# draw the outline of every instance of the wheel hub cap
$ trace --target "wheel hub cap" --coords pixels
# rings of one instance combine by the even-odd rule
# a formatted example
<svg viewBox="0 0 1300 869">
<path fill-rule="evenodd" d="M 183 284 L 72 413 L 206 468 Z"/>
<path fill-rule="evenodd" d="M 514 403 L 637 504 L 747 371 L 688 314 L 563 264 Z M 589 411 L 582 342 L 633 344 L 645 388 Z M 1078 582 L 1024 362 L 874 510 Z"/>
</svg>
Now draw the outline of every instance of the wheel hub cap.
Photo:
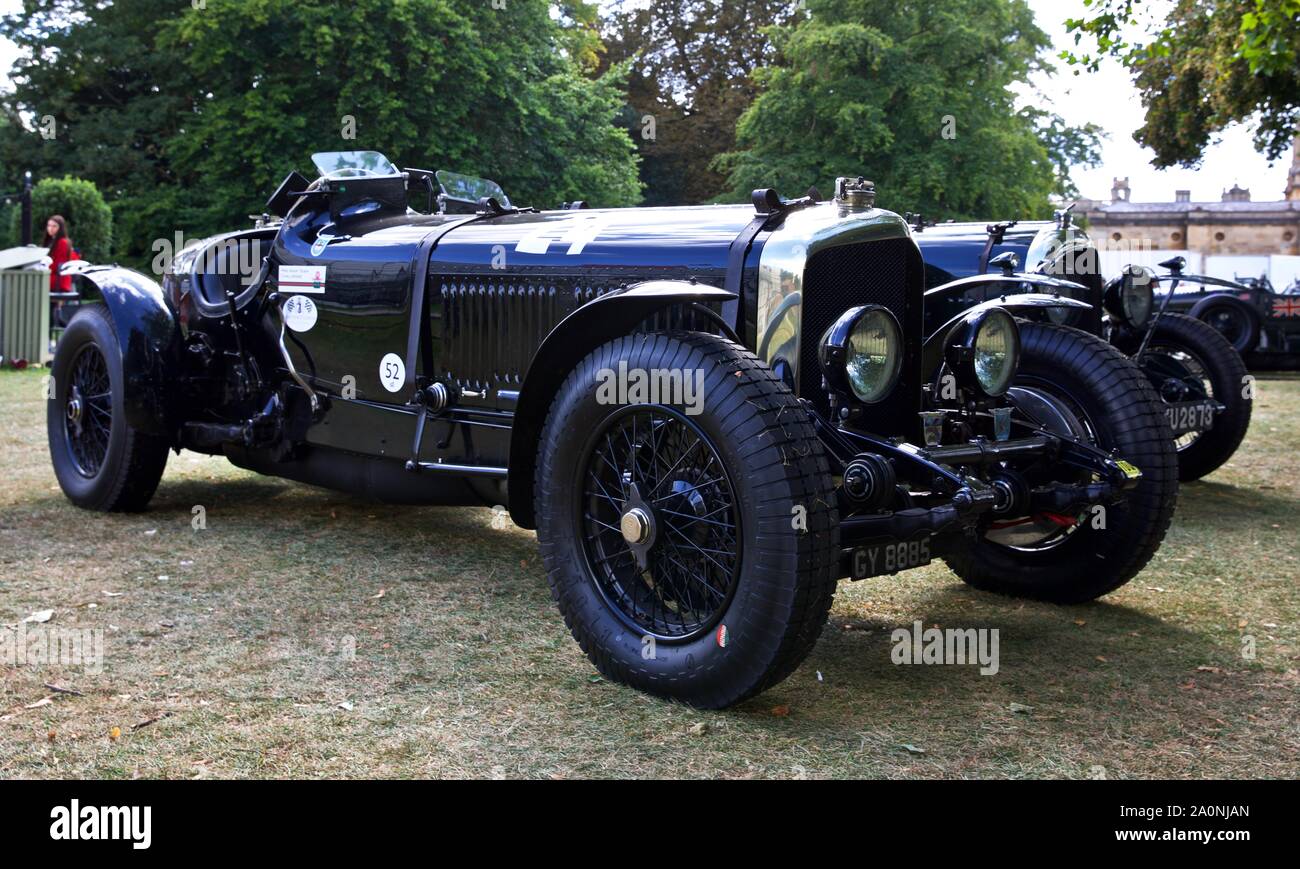
<svg viewBox="0 0 1300 869">
<path fill-rule="evenodd" d="M 651 528 L 651 518 L 645 510 L 639 507 L 634 507 L 623 514 L 620 523 L 620 529 L 625 540 L 630 544 L 643 545 L 649 540 Z"/>
<path fill-rule="evenodd" d="M 78 387 L 74 386 L 71 391 L 71 395 L 67 403 L 66 412 L 67 418 L 69 423 L 78 434 L 81 430 L 82 404 L 80 391 Z"/>
</svg>

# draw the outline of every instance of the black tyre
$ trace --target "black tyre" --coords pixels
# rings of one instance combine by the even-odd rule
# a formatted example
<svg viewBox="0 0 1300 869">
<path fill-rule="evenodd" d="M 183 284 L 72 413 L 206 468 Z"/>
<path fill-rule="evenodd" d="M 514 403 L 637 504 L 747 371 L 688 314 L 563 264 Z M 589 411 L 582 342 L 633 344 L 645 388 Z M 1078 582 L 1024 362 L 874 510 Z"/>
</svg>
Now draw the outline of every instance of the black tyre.
<svg viewBox="0 0 1300 869">
<path fill-rule="evenodd" d="M 1119 351 L 1101 339 L 1073 328 L 1037 323 L 1021 323 L 1022 359 L 1010 396 L 1021 411 L 1055 433 L 1086 439 L 1139 467 L 1143 475 L 1137 487 L 1120 503 L 1067 516 L 1047 514 L 1025 517 L 1002 517 L 983 531 L 978 540 L 944 559 L 967 584 L 989 591 L 1062 603 L 1090 601 L 1123 585 L 1140 571 L 1158 548 L 1173 517 L 1178 485 L 1177 461 L 1171 433 L 1160 400 L 1141 371 Z M 1066 468 L 1039 469 L 1040 479 L 1027 480 L 1025 484 L 1087 481 L 1060 478 Z"/>
<path fill-rule="evenodd" d="M 1222 301 L 1208 306 L 1198 314 L 1198 318 L 1210 326 L 1230 343 L 1239 354 L 1244 355 L 1253 350 L 1258 342 L 1260 329 L 1259 322 L 1249 309 L 1243 305 L 1228 301 Z"/>
<path fill-rule="evenodd" d="M 119 348 L 113 323 L 101 304 L 82 306 L 67 327 L 56 349 L 52 371 L 53 389 L 47 412 L 47 433 L 52 462 L 58 483 L 67 497 L 79 507 L 103 511 L 136 511 L 144 509 L 158 486 L 166 464 L 168 447 L 166 439 L 136 431 L 126 422 L 124 407 L 124 379 Z"/>
<path fill-rule="evenodd" d="M 570 631 L 600 672 L 612 680 L 703 708 L 724 708 L 762 691 L 789 675 L 809 652 L 822 628 L 833 598 L 838 568 L 838 520 L 828 462 L 808 418 L 789 389 L 754 355 L 725 340 L 701 333 L 638 334 L 609 342 L 588 355 L 568 377 L 553 401 L 540 443 L 536 480 L 537 532 L 553 595 Z M 702 393 L 697 403 L 610 403 L 599 388 L 623 364 L 628 372 L 702 372 Z"/>
<path fill-rule="evenodd" d="M 1253 404 L 1247 379 L 1249 375 L 1241 356 L 1227 339 L 1207 323 L 1183 314 L 1164 314 L 1159 318 L 1140 364 L 1164 402 L 1180 402 L 1209 397 L 1224 405 L 1224 411 L 1216 416 L 1210 430 L 1187 433 L 1177 438 L 1180 481 L 1190 481 L 1200 479 L 1220 467 L 1234 454 L 1248 430 Z M 1126 335 L 1116 341 L 1119 348 L 1131 354 L 1137 351 L 1142 336 Z"/>
</svg>

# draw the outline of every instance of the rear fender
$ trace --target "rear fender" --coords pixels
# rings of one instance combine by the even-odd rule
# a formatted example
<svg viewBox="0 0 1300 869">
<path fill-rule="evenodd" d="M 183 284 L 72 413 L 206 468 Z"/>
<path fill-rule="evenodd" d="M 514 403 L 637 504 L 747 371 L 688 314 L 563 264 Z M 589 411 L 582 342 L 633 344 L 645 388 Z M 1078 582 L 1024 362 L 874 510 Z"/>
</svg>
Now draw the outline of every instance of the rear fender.
<svg viewBox="0 0 1300 869">
<path fill-rule="evenodd" d="M 512 426 L 508 480 L 510 514 L 514 522 L 524 528 L 534 528 L 534 477 L 541 432 L 553 398 L 569 373 L 585 356 L 605 342 L 630 333 L 645 320 L 667 308 L 695 303 L 719 303 L 734 300 L 736 295 L 713 286 L 685 281 L 660 280 L 635 284 L 605 294 L 587 303 L 567 316 L 550 332 L 537 351 L 521 386 Z M 719 320 L 719 328 L 724 329 L 726 324 Z"/>
<path fill-rule="evenodd" d="M 124 377 L 124 407 L 127 424 L 149 434 L 170 436 L 172 432 L 167 419 L 169 379 L 175 377 L 179 338 L 175 313 L 166 300 L 159 284 L 151 278 L 131 270 L 115 266 L 97 266 L 80 270 L 74 277 L 74 285 L 81 297 L 81 304 L 101 304 L 106 307 L 115 328 Z"/>
</svg>

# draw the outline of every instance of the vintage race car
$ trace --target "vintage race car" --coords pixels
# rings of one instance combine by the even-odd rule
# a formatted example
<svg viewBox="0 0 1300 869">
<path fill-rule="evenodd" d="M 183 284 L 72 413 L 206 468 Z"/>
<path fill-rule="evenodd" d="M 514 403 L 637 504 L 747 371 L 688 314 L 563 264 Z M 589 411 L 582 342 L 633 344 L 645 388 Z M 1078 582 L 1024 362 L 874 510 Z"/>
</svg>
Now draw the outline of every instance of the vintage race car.
<svg viewBox="0 0 1300 869">
<path fill-rule="evenodd" d="M 1169 302 L 1169 310 L 1185 314 L 1207 323 L 1222 334 L 1250 364 L 1262 367 L 1300 367 L 1300 281 L 1294 282 L 1278 292 L 1267 277 L 1223 279 L 1200 275 L 1180 274 L 1180 280 Z"/>
<path fill-rule="evenodd" d="M 976 307 L 923 334 L 924 261 L 902 217 L 876 208 L 870 182 L 840 178 L 833 201 L 785 200 L 765 189 L 744 206 L 546 211 L 517 207 L 490 181 L 395 167 L 375 151 L 317 154 L 317 179 L 290 172 L 255 227 L 191 245 L 170 264 L 161 283 L 122 268 L 96 267 L 77 276 L 84 303 L 57 347 L 48 424 L 51 456 L 59 483 L 73 503 L 98 510 L 142 510 L 157 487 L 170 449 L 222 454 L 243 468 L 394 502 L 503 505 L 517 524 L 536 531 L 555 600 L 571 632 L 599 670 L 614 680 L 703 707 L 727 707 L 791 674 L 816 641 L 839 579 L 892 574 L 940 559 L 978 588 L 1058 602 L 1088 601 L 1131 580 L 1156 551 L 1171 519 L 1177 488 L 1176 459 L 1158 398 L 1138 368 L 1094 336 L 1013 316 L 1077 303 L 1037 294 Z M 929 394 L 947 372 L 957 387 L 951 394 Z"/>
<path fill-rule="evenodd" d="M 1162 398 L 1179 454 L 1180 480 L 1197 480 L 1218 468 L 1235 453 L 1249 426 L 1253 403 L 1253 387 L 1240 354 L 1210 325 L 1174 311 L 1175 306 L 1156 302 L 1156 288 L 1178 287 L 1183 261 L 1176 259 L 1161 264 L 1170 273 L 1160 274 L 1133 266 L 1106 282 L 1101 275 L 1096 247 L 1085 231 L 1073 225 L 1069 211 L 1059 212 L 1056 220 L 988 224 L 915 222 L 916 238 L 926 260 L 926 308 L 928 328 L 964 309 L 994 297 L 1025 292 L 1049 292 L 1089 304 L 1087 308 L 1059 309 L 1045 312 L 1053 322 L 1078 328 L 1104 338 L 1134 359 Z"/>
</svg>

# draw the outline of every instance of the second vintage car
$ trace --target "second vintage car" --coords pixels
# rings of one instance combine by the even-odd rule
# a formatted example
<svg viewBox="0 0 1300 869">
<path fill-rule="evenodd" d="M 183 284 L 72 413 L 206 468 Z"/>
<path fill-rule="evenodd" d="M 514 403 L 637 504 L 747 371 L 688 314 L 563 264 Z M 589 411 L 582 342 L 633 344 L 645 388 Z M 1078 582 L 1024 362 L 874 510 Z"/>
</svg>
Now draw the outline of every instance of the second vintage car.
<svg viewBox="0 0 1300 869">
<path fill-rule="evenodd" d="M 257 226 L 191 245 L 157 282 L 127 269 L 97 266 L 76 276 L 84 302 L 57 347 L 47 428 L 58 483 L 73 503 L 96 510 L 142 510 L 159 484 L 170 449 L 221 454 L 243 468 L 395 502 L 506 505 L 516 524 L 536 531 L 552 593 L 568 628 L 600 672 L 614 680 L 702 707 L 726 707 L 789 676 L 808 653 L 826 621 L 838 579 L 894 574 L 942 558 L 965 582 L 991 591 L 1064 603 L 1093 600 L 1132 579 L 1160 546 L 1174 509 L 1178 471 L 1165 417 L 1149 382 L 1127 358 L 1100 339 L 1044 321 L 1042 313 L 1085 303 L 1032 294 L 974 307 L 924 333 L 924 261 L 903 218 L 876 207 L 870 182 L 843 177 L 831 201 L 787 200 L 763 189 L 746 206 L 540 211 L 515 205 L 490 181 L 394 167 L 376 151 L 316 154 L 317 178 L 289 173 Z"/>
</svg>

